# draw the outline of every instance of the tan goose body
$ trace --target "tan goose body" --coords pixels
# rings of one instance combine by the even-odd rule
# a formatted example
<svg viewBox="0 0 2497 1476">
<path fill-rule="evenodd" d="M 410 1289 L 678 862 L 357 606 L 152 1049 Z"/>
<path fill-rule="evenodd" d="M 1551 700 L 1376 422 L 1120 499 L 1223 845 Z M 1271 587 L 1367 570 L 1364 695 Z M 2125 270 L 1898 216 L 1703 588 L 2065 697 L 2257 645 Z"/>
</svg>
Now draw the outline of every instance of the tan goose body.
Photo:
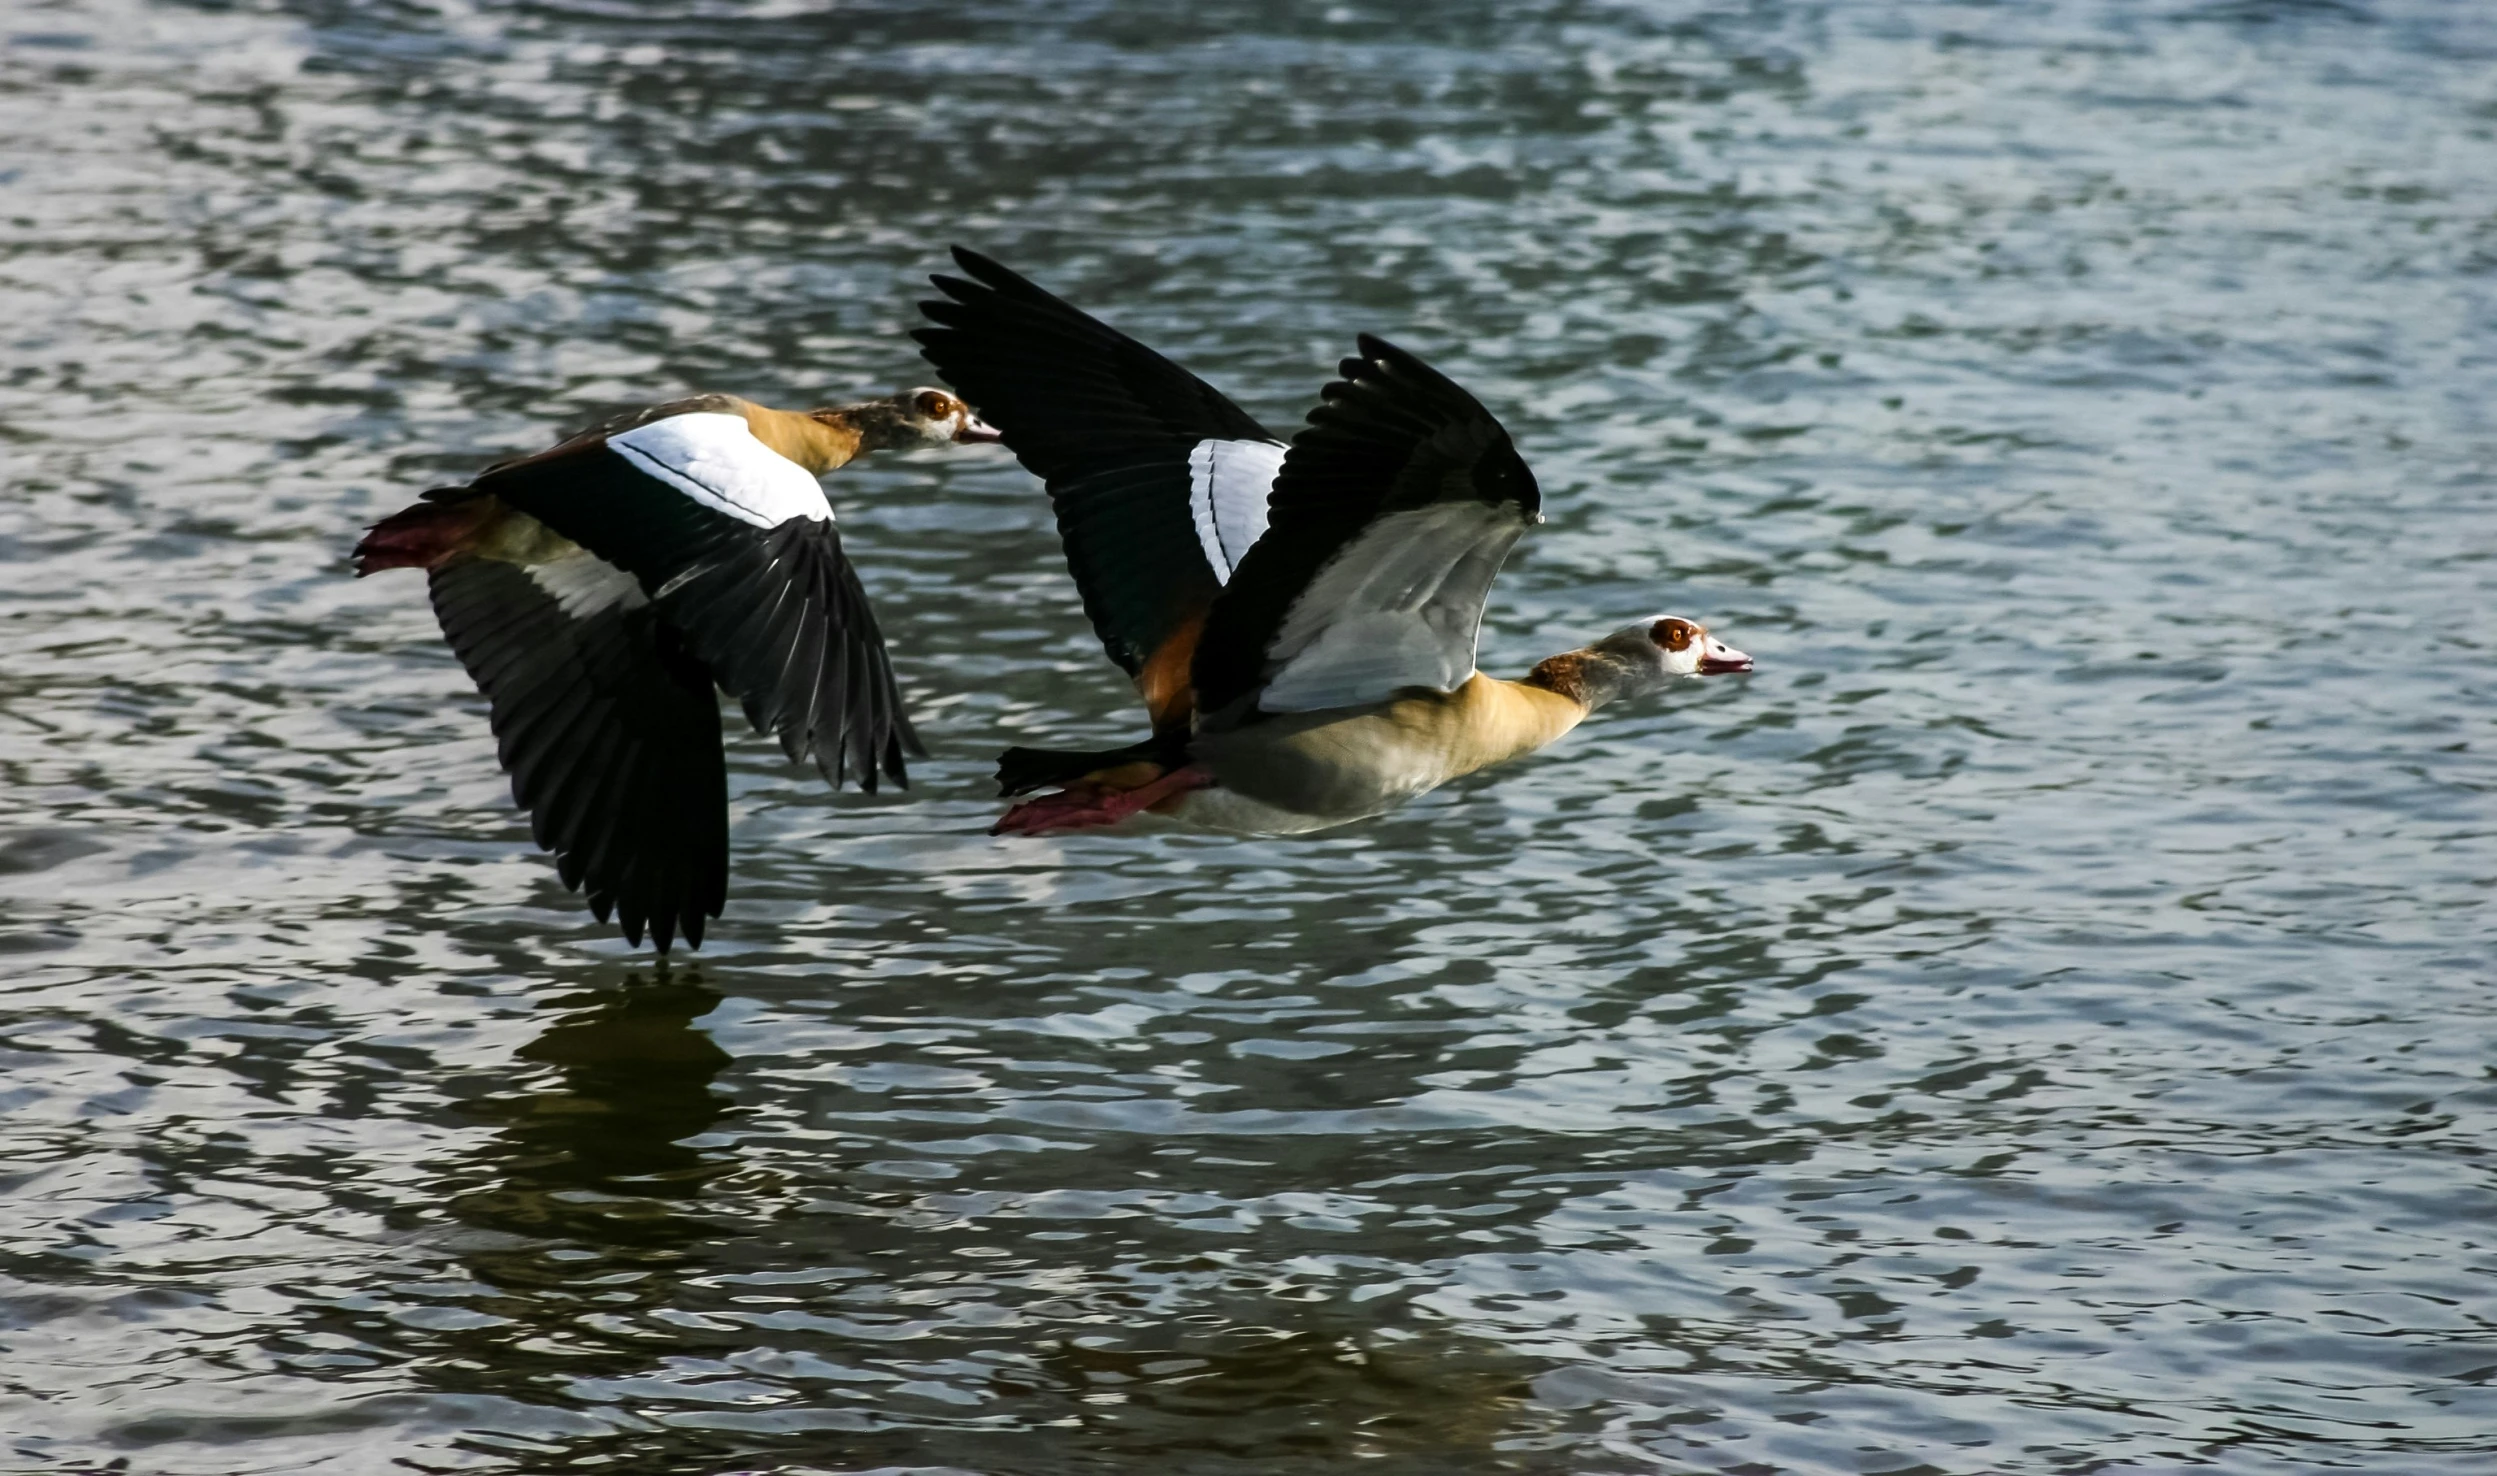
<svg viewBox="0 0 2497 1476">
<path fill-rule="evenodd" d="M 1303 833 L 1381 815 L 1449 781 L 1544 748 L 1577 726 L 1589 712 L 1582 704 L 1549 689 L 1476 673 L 1454 692 L 1419 690 L 1368 708 L 1272 718 L 1253 726 L 1199 736 L 1190 751 L 1216 784 L 1178 796 L 1163 813 L 1210 828 L 1252 834 Z"/>
<path fill-rule="evenodd" d="M 1503 559 L 1540 516 L 1540 490 L 1504 429 L 1470 394 L 1412 355 L 1365 334 L 1288 447 L 1204 381 L 987 258 L 958 248 L 955 258 L 973 280 L 935 278 L 946 300 L 923 303 L 925 356 L 998 427 L 1008 448 L 1048 485 L 1073 578 L 1108 654 L 1131 675 L 1154 723 L 1151 740 L 1097 753 L 1011 748 L 1000 758 L 1000 790 L 1013 797 L 1056 787 L 1011 809 L 996 829 L 1023 834 L 1111 825 L 1144 810 L 1227 831 L 1274 835 L 1314 831 L 1381 814 L 1453 779 L 1549 745 L 1606 702 L 1658 689 L 1674 678 L 1750 669 L 1751 661 L 1688 620 L 1655 616 L 1541 664 L 1521 682 L 1479 673 L 1474 654 L 1483 605 Z"/>
</svg>

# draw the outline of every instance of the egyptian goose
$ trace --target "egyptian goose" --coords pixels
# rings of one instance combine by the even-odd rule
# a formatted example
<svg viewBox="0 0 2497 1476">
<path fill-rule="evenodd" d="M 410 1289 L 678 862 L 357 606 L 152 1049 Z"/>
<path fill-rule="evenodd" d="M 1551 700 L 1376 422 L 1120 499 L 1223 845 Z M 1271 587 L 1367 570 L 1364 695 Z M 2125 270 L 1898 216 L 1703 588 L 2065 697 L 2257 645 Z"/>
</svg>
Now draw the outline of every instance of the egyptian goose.
<svg viewBox="0 0 2497 1476">
<path fill-rule="evenodd" d="M 375 524 L 353 552 L 358 576 L 396 567 L 425 568 L 442 632 L 484 695 L 514 795 L 563 880 L 636 946 L 647 931 L 663 955 L 678 934 L 693 948 L 725 902 L 728 859 L 726 783 L 717 687 L 737 696 L 756 730 L 776 734 L 792 761 L 812 761 L 837 788 L 845 771 L 872 793 L 880 775 L 905 784 L 904 749 L 918 752 L 866 594 L 844 552 L 818 477 L 868 451 L 999 439 L 957 396 L 921 388 L 886 399 L 804 413 L 770 409 L 729 395 L 704 395 L 633 412 L 536 454 L 505 461 Z"/>
<path fill-rule="evenodd" d="M 1475 670 L 1476 637 L 1488 589 L 1511 547 L 1540 516 L 1537 484 L 1500 424 L 1469 394 L 1412 355 L 1366 334 L 1288 447 L 1208 384 L 986 257 L 958 248 L 954 257 L 972 280 L 935 276 L 944 300 L 921 304 L 937 326 L 916 331 L 926 357 L 999 428 L 1006 446 L 1048 486 L 1071 571 L 1108 655 L 1132 677 L 1152 720 L 1153 737 L 1127 748 L 1079 753 L 1009 748 L 998 767 L 1004 795 L 1058 790 L 1009 809 L 996 831 L 1023 834 L 1110 825 L 1146 809 L 1234 833 L 1281 834 L 1317 830 L 1381 814 L 1456 777 L 1546 747 L 1603 704 L 1655 691 L 1676 678 L 1749 671 L 1754 663 L 1688 618 L 1651 616 L 1506 681 Z"/>
</svg>

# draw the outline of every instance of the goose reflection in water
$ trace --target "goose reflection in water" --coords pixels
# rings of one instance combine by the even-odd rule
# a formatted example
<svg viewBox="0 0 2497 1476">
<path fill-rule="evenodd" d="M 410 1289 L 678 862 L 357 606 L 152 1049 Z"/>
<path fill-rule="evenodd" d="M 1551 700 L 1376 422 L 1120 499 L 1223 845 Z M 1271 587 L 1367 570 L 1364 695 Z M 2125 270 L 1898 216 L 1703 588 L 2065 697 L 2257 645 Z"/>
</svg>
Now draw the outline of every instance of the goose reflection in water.
<svg viewBox="0 0 2497 1476">
<path fill-rule="evenodd" d="M 579 1434 L 583 1410 L 607 1402 L 575 1391 L 648 1373 L 652 1357 L 638 1329 L 645 1318 L 667 1316 L 685 1279 L 730 1230 L 725 1216 L 703 1209 L 705 1190 L 737 1165 L 726 1150 L 691 1143 L 731 1110 L 713 1082 L 733 1059 L 699 1026 L 723 997 L 698 982 L 664 976 L 618 990 L 557 996 L 542 1007 L 563 1013 L 517 1052 L 505 1086 L 469 1099 L 464 1111 L 496 1129 L 442 1176 L 441 1199 L 460 1229 L 431 1239 L 459 1261 L 466 1276 L 431 1282 L 394 1314 L 401 1353 L 423 1384 L 453 1398 L 524 1399 L 572 1410 L 532 1434 L 560 1428 Z M 348 1317 L 335 1331 L 364 1337 L 369 1325 Z"/>
<path fill-rule="evenodd" d="M 664 981 L 597 996 L 572 996 L 550 1004 L 568 1012 L 517 1053 L 523 1060 L 557 1068 L 554 1081 L 472 1103 L 471 1111 L 501 1123 L 491 1168 L 499 1182 L 455 1195 L 450 1211 L 469 1226 L 538 1239 L 559 1238 L 626 1251 L 677 1247 L 719 1230 L 687 1212 L 706 1184 L 734 1166 L 720 1151 L 688 1145 L 730 1110 L 712 1083 L 733 1058 L 696 1025 L 721 1003 L 721 994 L 696 982 Z"/>
</svg>

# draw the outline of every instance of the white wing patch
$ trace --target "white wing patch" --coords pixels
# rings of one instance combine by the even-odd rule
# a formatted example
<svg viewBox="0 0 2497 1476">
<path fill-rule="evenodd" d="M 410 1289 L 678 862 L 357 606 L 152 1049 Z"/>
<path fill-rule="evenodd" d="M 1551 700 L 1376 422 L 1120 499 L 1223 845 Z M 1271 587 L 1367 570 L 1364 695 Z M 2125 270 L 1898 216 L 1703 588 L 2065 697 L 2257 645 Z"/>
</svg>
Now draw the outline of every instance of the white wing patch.
<svg viewBox="0 0 2497 1476">
<path fill-rule="evenodd" d="M 718 412 L 695 412 L 671 416 L 609 437 L 606 444 L 641 471 L 703 505 L 759 527 L 773 528 L 795 517 L 832 521 L 832 511 L 815 476 L 757 441 L 743 416 Z"/>
<path fill-rule="evenodd" d="M 1269 490 L 1287 452 L 1286 446 L 1266 440 L 1207 440 L 1198 443 L 1189 454 L 1191 513 L 1206 557 L 1220 583 L 1227 584 L 1234 569 L 1267 528 Z"/>
<path fill-rule="evenodd" d="M 1411 509 L 1381 517 L 1323 566 L 1286 615 L 1266 653 L 1272 676 L 1256 701 L 1261 710 L 1278 713 L 1318 711 L 1382 701 L 1413 686 L 1451 692 L 1472 676 L 1481 611 L 1494 577 L 1525 528 L 1514 509 L 1469 502 Z"/>
<path fill-rule="evenodd" d="M 611 608 L 634 609 L 649 603 L 634 576 L 578 548 L 548 562 L 524 566 L 528 575 L 539 588 L 555 599 L 562 614 L 573 619 L 584 619 Z"/>
</svg>

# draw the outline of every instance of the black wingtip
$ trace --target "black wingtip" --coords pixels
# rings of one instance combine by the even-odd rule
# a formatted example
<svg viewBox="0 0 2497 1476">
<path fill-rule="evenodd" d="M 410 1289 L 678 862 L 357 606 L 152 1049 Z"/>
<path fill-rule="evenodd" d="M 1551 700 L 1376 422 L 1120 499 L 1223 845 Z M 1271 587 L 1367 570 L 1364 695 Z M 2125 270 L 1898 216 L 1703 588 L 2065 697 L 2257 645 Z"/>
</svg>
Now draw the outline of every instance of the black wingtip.
<svg viewBox="0 0 2497 1476">
<path fill-rule="evenodd" d="M 960 313 L 962 305 L 986 294 L 991 290 L 961 278 L 940 273 L 931 275 L 930 281 L 944 296 L 938 299 L 924 300 L 918 305 L 933 318 L 947 311 Z"/>
<path fill-rule="evenodd" d="M 1021 282 L 1020 278 L 992 258 L 972 248 L 957 243 L 950 246 L 950 255 L 957 265 L 972 276 L 994 287 Z"/>
<path fill-rule="evenodd" d="M 1339 363 L 1339 379 L 1321 389 L 1321 404 L 1309 415 L 1314 424 L 1331 409 L 1354 397 L 1355 387 L 1386 391 L 1390 398 L 1414 404 L 1438 401 L 1444 411 L 1477 417 L 1498 424 L 1476 396 L 1422 358 L 1377 335 L 1362 332 L 1355 338 L 1360 357 L 1346 358 Z"/>
<path fill-rule="evenodd" d="M 1362 359 L 1345 361 L 1347 365 L 1359 364 L 1372 371 L 1381 368 L 1396 372 L 1413 374 L 1436 389 L 1462 395 L 1470 402 L 1477 403 L 1472 395 L 1425 360 L 1389 341 L 1370 333 L 1360 333 L 1355 340 Z"/>
<path fill-rule="evenodd" d="M 978 284 L 972 291 L 985 290 L 1007 298 L 1031 303 L 1056 304 L 1059 300 L 1037 284 L 994 259 L 969 247 L 957 244 L 950 247 L 955 263 Z M 954 286 L 971 286 L 939 275 L 931 278 L 941 289 L 955 296 Z"/>
</svg>

